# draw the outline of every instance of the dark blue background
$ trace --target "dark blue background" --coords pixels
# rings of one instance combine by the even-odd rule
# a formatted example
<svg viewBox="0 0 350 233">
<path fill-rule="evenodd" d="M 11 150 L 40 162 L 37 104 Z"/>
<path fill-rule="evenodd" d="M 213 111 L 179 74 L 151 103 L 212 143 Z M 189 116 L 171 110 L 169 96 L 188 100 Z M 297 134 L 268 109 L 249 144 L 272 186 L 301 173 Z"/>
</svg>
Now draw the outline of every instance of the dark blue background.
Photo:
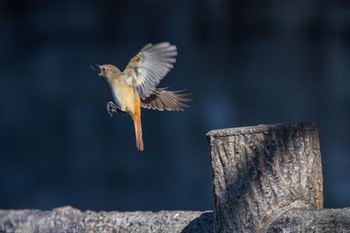
<svg viewBox="0 0 350 233">
<path fill-rule="evenodd" d="M 269 1 L 254 0 L 236 1 L 229 0 L 113 1 L 37 1 L 3 0 L 0 6 L 0 208 L 33 208 L 48 209 L 65 205 L 70 205 L 85 210 L 155 210 L 168 209 L 197 210 L 212 209 L 211 178 L 206 133 L 212 129 L 274 123 L 315 122 L 319 127 L 324 176 L 325 207 L 350 207 L 350 120 L 350 5 L 345 1 L 307 1 L 303 0 Z M 106 111 L 106 103 L 112 99 L 106 81 L 94 75 L 88 66 L 92 64 L 112 63 L 123 69 L 131 57 L 146 43 L 168 41 L 179 46 L 176 66 L 161 83 L 162 87 L 169 86 L 174 90 L 187 88 L 192 94 L 191 108 L 184 112 L 159 112 L 145 109 L 142 114 L 145 152 L 136 151 L 132 121 L 129 116 L 119 114 L 111 120 Z"/>
</svg>

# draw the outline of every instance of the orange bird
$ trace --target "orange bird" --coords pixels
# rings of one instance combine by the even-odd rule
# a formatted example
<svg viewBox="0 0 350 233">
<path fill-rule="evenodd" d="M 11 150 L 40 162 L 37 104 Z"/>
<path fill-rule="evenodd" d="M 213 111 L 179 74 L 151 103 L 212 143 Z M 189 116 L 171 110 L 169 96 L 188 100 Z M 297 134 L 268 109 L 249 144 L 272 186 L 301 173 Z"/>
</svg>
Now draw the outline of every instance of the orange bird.
<svg viewBox="0 0 350 233">
<path fill-rule="evenodd" d="M 142 137 L 141 116 L 141 107 L 155 110 L 184 111 L 184 108 L 189 107 L 184 102 L 192 101 L 186 97 L 191 94 L 184 93 L 185 90 L 173 91 L 168 91 L 167 88 L 157 88 L 159 83 L 173 67 L 173 64 L 176 62 L 177 50 L 176 46 L 166 42 L 153 45 L 149 43 L 141 49 L 129 62 L 122 73 L 116 66 L 110 64 L 90 66 L 92 69 L 97 72 L 99 76 L 104 77 L 110 86 L 115 104 L 111 101 L 107 103 L 107 107 L 108 113 L 112 116 L 114 112 L 119 112 L 128 113 L 133 119 L 135 131 L 137 149 L 141 151 L 144 150 L 144 146 Z"/>
</svg>

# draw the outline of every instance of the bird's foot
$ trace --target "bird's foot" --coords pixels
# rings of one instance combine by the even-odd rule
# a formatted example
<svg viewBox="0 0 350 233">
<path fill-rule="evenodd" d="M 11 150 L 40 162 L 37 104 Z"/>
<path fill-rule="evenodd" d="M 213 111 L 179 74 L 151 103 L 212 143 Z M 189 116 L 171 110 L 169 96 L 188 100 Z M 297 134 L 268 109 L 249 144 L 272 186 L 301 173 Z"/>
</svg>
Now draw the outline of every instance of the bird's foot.
<svg viewBox="0 0 350 233">
<path fill-rule="evenodd" d="M 115 104 L 111 101 L 107 103 L 107 109 L 108 113 L 112 119 L 113 116 L 113 113 L 117 112 L 121 112 L 120 111 L 117 105 Z"/>
<path fill-rule="evenodd" d="M 126 112 L 122 110 L 115 104 L 111 101 L 107 103 L 107 107 L 108 115 L 109 113 L 110 117 L 113 117 L 113 113 L 123 113 L 125 114 Z"/>
</svg>

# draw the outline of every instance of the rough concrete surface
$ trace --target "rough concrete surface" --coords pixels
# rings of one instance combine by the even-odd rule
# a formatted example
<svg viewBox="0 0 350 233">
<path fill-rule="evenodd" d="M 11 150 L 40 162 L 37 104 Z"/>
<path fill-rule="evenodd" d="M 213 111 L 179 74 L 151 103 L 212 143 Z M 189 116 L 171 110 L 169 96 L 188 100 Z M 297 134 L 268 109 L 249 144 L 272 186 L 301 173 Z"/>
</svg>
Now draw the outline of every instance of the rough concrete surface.
<svg viewBox="0 0 350 233">
<path fill-rule="evenodd" d="M 212 211 L 206 211 L 202 212 L 198 211 L 175 211 L 143 212 L 139 211 L 133 212 L 104 212 L 82 211 L 68 206 L 67 207 L 57 208 L 51 211 L 29 210 L 0 210 L 0 232 L 13 233 L 65 233 L 106 233 L 113 232 L 117 233 L 136 232 L 144 233 L 151 232 L 179 232 L 183 233 L 196 232 L 212 232 Z"/>
<path fill-rule="evenodd" d="M 341 233 L 350 232 L 350 208 L 345 208 L 341 209 L 291 209 L 285 212 L 274 219 L 272 223 L 263 230 L 263 232 L 281 232 L 288 233 L 301 232 L 330 233 Z"/>
</svg>

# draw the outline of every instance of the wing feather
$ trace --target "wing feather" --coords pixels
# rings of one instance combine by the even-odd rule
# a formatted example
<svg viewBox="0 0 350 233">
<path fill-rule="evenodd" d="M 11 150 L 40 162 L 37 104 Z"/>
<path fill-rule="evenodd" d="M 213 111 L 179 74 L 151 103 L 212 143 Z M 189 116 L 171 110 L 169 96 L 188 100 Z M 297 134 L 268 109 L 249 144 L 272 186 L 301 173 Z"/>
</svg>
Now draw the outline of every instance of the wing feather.
<svg viewBox="0 0 350 233">
<path fill-rule="evenodd" d="M 189 107 L 183 102 L 188 102 L 192 100 L 184 97 L 186 97 L 190 95 L 191 94 L 183 93 L 185 90 L 174 91 L 170 91 L 166 90 L 168 88 L 156 88 L 150 96 L 145 99 L 141 99 L 141 107 L 157 110 L 164 111 L 162 110 L 175 111 L 184 111 L 183 107 L 184 108 L 185 108 Z"/>
<path fill-rule="evenodd" d="M 139 53 L 134 56 L 129 62 L 123 73 L 125 74 L 126 82 L 137 90 L 140 96 L 143 100 L 150 96 L 156 88 L 159 83 L 172 68 L 174 63 L 176 62 L 177 50 L 176 46 L 171 44 L 167 42 L 163 42 L 154 45 L 148 44 L 141 49 Z"/>
</svg>

